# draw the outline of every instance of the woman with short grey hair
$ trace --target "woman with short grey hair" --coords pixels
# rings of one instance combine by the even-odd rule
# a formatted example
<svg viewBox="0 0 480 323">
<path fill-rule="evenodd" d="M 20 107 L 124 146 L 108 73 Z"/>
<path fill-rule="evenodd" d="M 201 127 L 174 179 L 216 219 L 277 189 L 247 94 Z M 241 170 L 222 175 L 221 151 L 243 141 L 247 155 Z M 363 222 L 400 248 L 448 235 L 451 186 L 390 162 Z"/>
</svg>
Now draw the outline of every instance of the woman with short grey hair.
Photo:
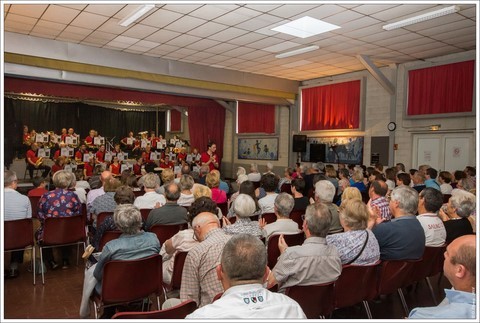
<svg viewBox="0 0 480 323">
<path fill-rule="evenodd" d="M 180 177 L 180 180 L 179 185 L 181 190 L 180 197 L 177 202 L 177 204 L 183 206 L 188 207 L 192 204 L 195 199 L 193 194 L 191 190 L 192 189 L 194 184 L 194 180 L 193 177 L 187 174 L 185 174 Z"/>
<path fill-rule="evenodd" d="M 231 224 L 227 217 L 222 217 L 224 231 L 229 234 L 233 234 L 246 233 L 261 238 L 263 235 L 257 221 L 253 221 L 249 218 L 257 211 L 256 205 L 254 199 L 250 196 L 246 194 L 239 194 L 233 203 L 233 209 L 236 216 L 236 220 L 234 224 Z"/>
</svg>

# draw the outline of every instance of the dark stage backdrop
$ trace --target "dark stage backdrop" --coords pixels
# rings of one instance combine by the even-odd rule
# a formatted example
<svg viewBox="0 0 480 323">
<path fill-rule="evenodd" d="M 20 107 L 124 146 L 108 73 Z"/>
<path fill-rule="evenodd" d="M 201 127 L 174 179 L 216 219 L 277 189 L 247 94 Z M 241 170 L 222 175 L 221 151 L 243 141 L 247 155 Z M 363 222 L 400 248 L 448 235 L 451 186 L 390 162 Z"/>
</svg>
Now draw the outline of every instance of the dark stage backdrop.
<svg viewBox="0 0 480 323">
<path fill-rule="evenodd" d="M 39 102 L 4 98 L 5 110 L 5 131 L 6 137 L 9 132 L 19 133 L 18 139 L 21 145 L 21 137 L 23 125 L 28 125 L 29 130 L 34 129 L 38 132 L 45 131 L 53 131 L 57 134 L 60 134 L 62 128 L 74 128 L 76 134 L 80 134 L 82 139 L 86 137 L 90 129 L 96 129 L 100 135 L 105 137 L 109 140 L 115 136 L 114 142 L 118 143 L 122 138 L 126 137 L 129 131 L 133 131 L 136 136 L 139 131 L 150 131 L 156 129 L 156 111 L 147 112 L 139 111 L 129 111 L 113 109 L 79 103 L 69 103 Z M 165 112 L 159 110 L 158 115 L 158 126 L 159 134 L 165 136 Z M 14 129 L 10 125 L 21 125 Z M 6 128 L 12 128 L 8 132 Z"/>
</svg>

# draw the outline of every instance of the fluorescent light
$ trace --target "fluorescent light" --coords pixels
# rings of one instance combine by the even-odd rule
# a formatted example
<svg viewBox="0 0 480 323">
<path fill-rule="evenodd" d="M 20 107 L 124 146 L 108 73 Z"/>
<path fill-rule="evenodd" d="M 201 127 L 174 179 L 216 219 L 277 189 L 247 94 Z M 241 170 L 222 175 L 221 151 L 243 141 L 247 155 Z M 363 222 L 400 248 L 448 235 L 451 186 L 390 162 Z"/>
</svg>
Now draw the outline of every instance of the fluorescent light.
<svg viewBox="0 0 480 323">
<path fill-rule="evenodd" d="M 270 30 L 272 30 L 283 33 L 302 38 L 305 38 L 330 31 L 341 27 L 310 17 L 306 16 L 290 22 L 276 27 Z"/>
<path fill-rule="evenodd" d="M 459 5 L 454 5 L 424 14 L 405 19 L 397 22 L 385 25 L 382 28 L 385 30 L 391 30 L 400 28 L 417 23 L 425 21 L 446 15 L 458 12 L 460 9 Z"/>
<path fill-rule="evenodd" d="M 309 52 L 315 50 L 319 49 L 319 46 L 314 45 L 312 46 L 306 47 L 283 53 L 279 54 L 274 57 L 278 58 L 284 58 L 292 56 Z"/>
<path fill-rule="evenodd" d="M 148 12 L 156 6 L 153 4 L 146 4 L 148 5 L 143 5 L 139 7 L 131 13 L 122 19 L 118 24 L 122 26 L 127 27 L 135 21 L 146 14 Z"/>
</svg>

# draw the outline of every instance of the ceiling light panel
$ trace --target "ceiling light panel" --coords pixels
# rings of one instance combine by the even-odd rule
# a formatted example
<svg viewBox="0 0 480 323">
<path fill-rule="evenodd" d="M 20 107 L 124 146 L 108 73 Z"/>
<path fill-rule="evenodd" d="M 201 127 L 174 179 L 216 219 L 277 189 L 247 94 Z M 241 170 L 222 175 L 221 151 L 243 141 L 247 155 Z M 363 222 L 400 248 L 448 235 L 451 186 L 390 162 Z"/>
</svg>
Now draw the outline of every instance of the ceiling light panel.
<svg viewBox="0 0 480 323">
<path fill-rule="evenodd" d="M 285 41 L 278 44 L 273 45 L 262 49 L 265 51 L 275 53 L 287 50 L 288 49 L 302 45 L 294 42 Z"/>
<path fill-rule="evenodd" d="M 389 24 L 383 26 L 383 29 L 390 30 L 400 28 L 414 24 L 444 16 L 450 14 L 458 12 L 460 10 L 460 6 L 454 5 L 437 10 L 405 19 Z"/>
<path fill-rule="evenodd" d="M 301 48 L 291 51 L 285 53 L 279 54 L 274 57 L 278 58 L 284 58 L 288 57 L 305 53 L 319 49 L 319 46 L 313 45 L 314 46 L 305 47 Z"/>
<path fill-rule="evenodd" d="M 127 27 L 144 16 L 150 11 L 155 8 L 155 4 L 145 4 L 147 5 L 143 5 L 139 6 L 122 19 L 120 20 L 118 24 L 124 27 Z"/>
<path fill-rule="evenodd" d="M 340 27 L 311 17 L 305 16 L 305 17 L 295 20 L 283 25 L 273 28 L 273 30 L 291 35 L 302 38 L 306 38 L 340 28 Z"/>
</svg>

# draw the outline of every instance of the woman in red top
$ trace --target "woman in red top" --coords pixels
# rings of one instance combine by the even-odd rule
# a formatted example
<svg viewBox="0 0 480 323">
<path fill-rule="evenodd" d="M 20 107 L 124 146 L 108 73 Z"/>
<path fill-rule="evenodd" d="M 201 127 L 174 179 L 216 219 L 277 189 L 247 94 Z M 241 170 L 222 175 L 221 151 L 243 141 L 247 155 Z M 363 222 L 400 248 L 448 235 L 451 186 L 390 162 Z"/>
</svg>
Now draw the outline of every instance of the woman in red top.
<svg viewBox="0 0 480 323">
<path fill-rule="evenodd" d="M 211 172 L 207 174 L 206 178 L 206 182 L 207 186 L 211 189 L 212 195 L 212 200 L 218 204 L 225 203 L 227 202 L 227 198 L 226 193 L 225 191 L 219 189 L 220 181 L 219 173 L 213 172 Z"/>
<path fill-rule="evenodd" d="M 53 176 L 57 171 L 62 170 L 64 169 L 65 159 L 65 157 L 64 156 L 60 156 L 55 159 L 55 162 L 51 169 L 52 174 L 52 178 Z"/>
<path fill-rule="evenodd" d="M 215 155 L 216 148 L 216 144 L 212 142 L 210 142 L 207 147 L 207 151 L 201 154 L 201 165 L 208 165 L 210 170 L 217 169 L 219 168 L 218 158 L 216 154 Z"/>
<path fill-rule="evenodd" d="M 119 160 L 117 156 L 113 157 L 113 162 L 114 163 L 110 164 L 110 172 L 111 172 L 113 176 L 120 176 L 120 170 L 121 166 L 119 162 Z"/>
<path fill-rule="evenodd" d="M 89 162 L 84 165 L 84 171 L 83 173 L 86 181 L 87 179 L 93 175 L 93 171 L 95 167 L 95 157 L 91 156 L 89 159 Z"/>
<path fill-rule="evenodd" d="M 97 161 L 102 163 L 106 161 L 104 160 L 105 156 L 105 145 L 101 145 L 95 155 L 97 160 Z"/>
<path fill-rule="evenodd" d="M 141 171 L 143 163 L 143 158 L 141 157 L 137 157 L 136 160 L 137 161 L 133 166 L 133 171 L 136 176 L 140 176 L 142 175 Z"/>
</svg>

